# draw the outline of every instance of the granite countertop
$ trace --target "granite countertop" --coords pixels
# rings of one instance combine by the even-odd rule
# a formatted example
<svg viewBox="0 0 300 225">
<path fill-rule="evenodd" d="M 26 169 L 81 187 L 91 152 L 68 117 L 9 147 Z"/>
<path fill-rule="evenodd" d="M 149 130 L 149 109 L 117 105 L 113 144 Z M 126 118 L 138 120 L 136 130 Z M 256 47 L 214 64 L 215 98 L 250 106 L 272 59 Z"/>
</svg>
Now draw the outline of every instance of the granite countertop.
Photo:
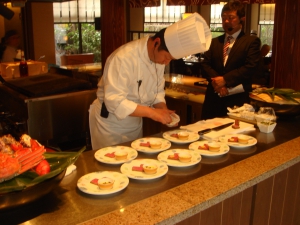
<svg viewBox="0 0 300 225">
<path fill-rule="evenodd" d="M 120 224 L 120 221 L 125 221 L 131 224 L 173 224 L 179 222 L 232 196 L 250 187 L 295 164 L 300 161 L 300 148 L 298 147 L 300 142 L 300 137 L 294 139 L 275 147 L 256 155 L 207 175 L 166 191 L 151 197 L 112 212 L 87 221 L 81 224 L 87 225 L 102 224 Z"/>
<path fill-rule="evenodd" d="M 106 196 L 96 196 L 83 193 L 77 187 L 77 181 L 82 176 L 95 171 L 111 171 L 120 172 L 120 167 L 101 163 L 95 159 L 93 150 L 84 152 L 75 163 L 77 170 L 63 179 L 59 186 L 49 194 L 37 201 L 25 205 L 15 209 L 0 213 L 1 224 L 82 224 L 86 225 L 103 224 L 173 224 L 192 216 L 262 181 L 300 161 L 300 153 L 299 144 L 300 140 L 299 119 L 290 121 L 277 121 L 277 125 L 274 131 L 268 134 L 262 133 L 257 130 L 245 133 L 257 139 L 257 144 L 246 149 L 230 149 L 228 153 L 220 157 L 204 158 L 196 165 L 189 168 L 170 168 L 167 174 L 161 178 L 144 182 L 131 179 L 128 186 L 121 192 Z M 156 159 L 158 154 L 148 154 L 138 152 L 138 158 L 149 158 Z M 171 148 L 188 148 L 189 144 L 172 144 Z M 163 137 L 161 132 L 154 137 Z M 129 142 L 124 146 L 131 146 Z"/>
</svg>

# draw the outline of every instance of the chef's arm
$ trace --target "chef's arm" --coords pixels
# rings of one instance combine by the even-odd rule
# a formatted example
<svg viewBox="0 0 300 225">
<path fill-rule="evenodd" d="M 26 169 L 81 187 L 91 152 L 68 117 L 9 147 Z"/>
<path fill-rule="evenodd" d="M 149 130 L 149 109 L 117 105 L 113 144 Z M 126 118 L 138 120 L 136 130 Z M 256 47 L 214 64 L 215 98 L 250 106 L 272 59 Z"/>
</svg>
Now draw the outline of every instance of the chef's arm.
<svg viewBox="0 0 300 225">
<path fill-rule="evenodd" d="M 137 106 L 133 113 L 130 114 L 130 116 L 141 117 L 147 117 L 155 121 L 159 122 L 163 124 L 168 124 L 172 122 L 171 116 L 169 115 L 175 111 L 169 110 L 168 110 L 165 103 L 158 103 L 153 106 L 156 108 L 147 107 L 149 106 L 137 105 Z"/>
</svg>

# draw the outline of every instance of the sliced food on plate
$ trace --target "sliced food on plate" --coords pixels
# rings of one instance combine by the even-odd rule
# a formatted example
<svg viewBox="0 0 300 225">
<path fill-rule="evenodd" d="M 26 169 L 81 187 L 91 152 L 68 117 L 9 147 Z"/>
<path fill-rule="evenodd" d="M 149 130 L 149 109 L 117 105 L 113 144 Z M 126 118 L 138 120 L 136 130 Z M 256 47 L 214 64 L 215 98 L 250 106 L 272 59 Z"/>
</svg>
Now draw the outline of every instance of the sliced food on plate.
<svg viewBox="0 0 300 225">
<path fill-rule="evenodd" d="M 218 142 L 212 141 L 196 141 L 198 142 L 194 142 L 189 145 L 189 149 L 195 151 L 204 156 L 219 156 L 228 153 L 229 149 L 230 149 L 227 143 Z"/>
</svg>

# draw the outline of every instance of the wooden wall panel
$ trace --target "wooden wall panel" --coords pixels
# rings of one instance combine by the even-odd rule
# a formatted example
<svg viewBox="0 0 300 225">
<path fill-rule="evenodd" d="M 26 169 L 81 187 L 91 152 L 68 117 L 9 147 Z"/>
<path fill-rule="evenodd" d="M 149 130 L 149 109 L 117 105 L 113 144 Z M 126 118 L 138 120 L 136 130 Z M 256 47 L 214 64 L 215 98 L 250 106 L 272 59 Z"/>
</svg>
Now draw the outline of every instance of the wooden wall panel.
<svg viewBox="0 0 300 225">
<path fill-rule="evenodd" d="M 126 25 L 128 21 L 127 16 L 126 10 L 128 6 L 125 0 L 101 0 L 101 46 L 102 62 L 102 66 L 105 67 L 105 63 L 108 56 L 116 49 L 122 45 L 126 43 L 126 31 L 127 27 Z"/>
<path fill-rule="evenodd" d="M 224 201 L 223 202 L 222 222 L 222 225 L 239 225 L 239 223 L 241 216 L 241 212 L 242 200 L 243 192 L 240 193 L 229 198 Z"/>
<path fill-rule="evenodd" d="M 249 225 L 250 223 L 251 209 L 253 194 L 253 187 L 251 187 L 243 191 L 242 200 L 241 210 L 240 225 Z"/>
<path fill-rule="evenodd" d="M 300 163 L 298 163 L 293 166 L 280 172 L 277 174 L 223 201 L 177 224 L 178 225 L 300 225 Z"/>
<path fill-rule="evenodd" d="M 199 213 L 191 217 L 176 224 L 177 225 L 200 225 L 201 214 Z"/>
<path fill-rule="evenodd" d="M 222 202 L 221 202 L 201 212 L 200 225 L 221 225 L 222 211 Z"/>
<path fill-rule="evenodd" d="M 296 197 L 299 195 L 300 189 L 299 183 L 300 163 L 298 163 L 288 169 L 288 176 L 286 186 L 286 190 L 284 202 L 284 206 L 282 218 L 282 224 L 296 224 L 294 222 L 300 213 L 299 204 L 300 203 L 295 201 L 300 199 Z"/>
<path fill-rule="evenodd" d="M 257 184 L 255 200 L 254 204 L 253 219 L 253 225 L 257 225 L 268 224 L 270 207 L 271 198 L 273 183 L 273 177 L 271 177 Z"/>
<path fill-rule="evenodd" d="M 296 90 L 300 90 L 300 72 L 299 68 L 300 62 L 300 34 L 299 30 L 300 24 L 300 1 L 284 0 L 280 1 L 276 1 L 275 13 L 274 26 L 274 31 L 272 53 L 272 69 L 271 74 L 270 85 L 279 88 L 292 88 Z"/>
<path fill-rule="evenodd" d="M 281 220 L 283 208 L 284 199 L 286 190 L 286 185 L 288 170 L 285 170 L 279 173 L 274 176 L 274 184 L 272 192 L 273 192 L 271 201 L 271 205 L 270 218 L 269 224 L 275 225 L 279 225 L 281 224 Z"/>
</svg>

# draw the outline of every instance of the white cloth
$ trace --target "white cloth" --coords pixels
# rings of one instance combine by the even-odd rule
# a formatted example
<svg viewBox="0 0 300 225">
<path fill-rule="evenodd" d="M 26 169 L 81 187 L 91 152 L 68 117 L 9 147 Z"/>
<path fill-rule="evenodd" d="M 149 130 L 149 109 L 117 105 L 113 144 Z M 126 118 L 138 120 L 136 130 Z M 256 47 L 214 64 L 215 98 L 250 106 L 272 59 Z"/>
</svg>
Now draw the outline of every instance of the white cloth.
<svg viewBox="0 0 300 225">
<path fill-rule="evenodd" d="M 103 75 L 98 84 L 97 98 L 90 107 L 89 114 L 89 120 L 92 143 L 92 148 L 97 149 L 136 139 L 142 137 L 142 118 L 129 116 L 136 109 L 137 104 L 146 105 L 152 105 L 161 102 L 165 102 L 164 83 L 165 85 L 164 74 L 165 65 L 156 64 L 151 62 L 148 55 L 147 45 L 148 37 L 130 42 L 120 47 L 109 56 L 106 62 Z M 100 116 L 101 107 L 103 100 L 109 112 L 108 118 L 104 118 Z M 138 81 L 142 81 L 139 87 Z"/>
<path fill-rule="evenodd" d="M 14 58 L 16 58 L 17 53 L 17 49 L 14 47 L 10 46 L 6 46 L 5 50 L 2 57 L 1 62 L 14 62 Z"/>
<path fill-rule="evenodd" d="M 212 128 L 232 122 L 236 122 L 235 121 L 234 119 L 226 118 L 216 118 L 212 119 L 199 121 L 193 124 L 190 124 L 185 126 L 181 126 L 180 129 L 184 129 L 196 132 L 210 128 Z M 230 126 L 219 131 L 212 131 L 203 135 L 203 138 L 209 140 L 214 140 L 218 138 L 223 135 L 229 134 L 233 134 L 242 133 L 242 132 L 251 130 L 255 129 L 253 124 L 251 124 L 244 122 L 240 121 L 239 124 L 240 128 L 239 129 L 235 129 Z"/>
</svg>

